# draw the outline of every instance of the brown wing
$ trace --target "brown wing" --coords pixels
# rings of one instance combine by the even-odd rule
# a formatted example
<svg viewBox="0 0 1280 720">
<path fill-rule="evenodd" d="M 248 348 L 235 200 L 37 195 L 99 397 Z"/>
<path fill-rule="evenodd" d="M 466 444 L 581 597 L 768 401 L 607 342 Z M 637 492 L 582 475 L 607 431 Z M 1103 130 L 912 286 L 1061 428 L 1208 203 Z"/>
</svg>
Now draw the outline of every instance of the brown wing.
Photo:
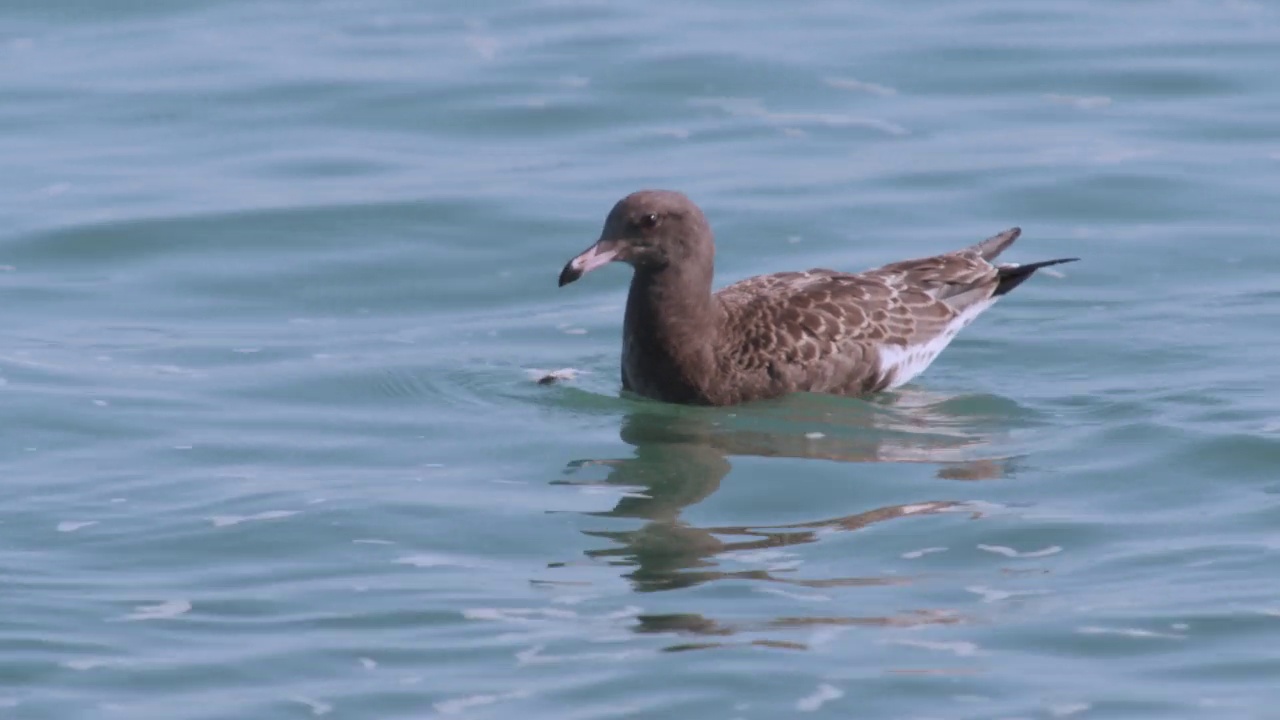
<svg viewBox="0 0 1280 720">
<path fill-rule="evenodd" d="M 958 314 L 971 305 L 989 299 L 997 283 L 997 271 L 973 248 L 949 254 L 895 263 L 857 275 L 820 269 L 754 277 L 724 288 L 716 295 L 725 314 L 723 342 L 742 350 L 724 353 L 721 361 L 752 386 L 777 390 L 856 394 L 881 389 L 886 380 L 878 365 L 878 347 L 885 344 L 912 346 L 927 342 L 945 331 Z"/>
<path fill-rule="evenodd" d="M 972 249 L 960 251 L 932 257 L 893 263 L 864 274 L 881 278 L 890 285 L 904 290 L 915 290 L 927 294 L 931 300 L 944 304 L 953 313 L 960 313 L 976 303 L 989 300 L 999 280 L 997 268 Z"/>
</svg>

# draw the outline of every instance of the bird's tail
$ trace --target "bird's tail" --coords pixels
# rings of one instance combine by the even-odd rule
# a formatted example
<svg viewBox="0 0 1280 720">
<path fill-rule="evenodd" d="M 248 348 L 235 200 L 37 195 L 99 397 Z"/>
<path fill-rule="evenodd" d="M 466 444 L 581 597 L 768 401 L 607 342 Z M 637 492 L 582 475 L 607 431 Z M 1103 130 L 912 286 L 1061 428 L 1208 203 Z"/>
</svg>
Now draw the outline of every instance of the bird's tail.
<svg viewBox="0 0 1280 720">
<path fill-rule="evenodd" d="M 998 284 L 991 297 L 998 297 L 1008 293 L 1034 274 L 1040 268 L 1079 260 L 1079 258 L 1062 258 L 1050 260 L 1016 265 L 1003 265 L 998 267 Z"/>
<path fill-rule="evenodd" d="M 992 261 L 1002 252 L 1010 246 L 1021 235 L 1021 229 L 1016 226 L 989 238 L 973 246 L 969 250 L 976 252 L 985 260 Z"/>
</svg>

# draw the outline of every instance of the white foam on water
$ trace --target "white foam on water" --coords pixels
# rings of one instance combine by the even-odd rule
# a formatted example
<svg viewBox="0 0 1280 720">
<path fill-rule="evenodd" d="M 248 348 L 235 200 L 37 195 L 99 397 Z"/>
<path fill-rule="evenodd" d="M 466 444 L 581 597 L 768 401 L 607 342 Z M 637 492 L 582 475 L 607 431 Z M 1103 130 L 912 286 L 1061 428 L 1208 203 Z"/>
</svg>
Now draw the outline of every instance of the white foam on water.
<svg viewBox="0 0 1280 720">
<path fill-rule="evenodd" d="M 64 661 L 59 664 L 63 667 L 74 670 L 81 671 L 85 671 L 103 667 L 120 666 L 126 664 L 120 660 L 105 658 L 81 658 Z"/>
<path fill-rule="evenodd" d="M 1050 705 L 1047 707 L 1050 716 L 1057 718 L 1068 717 L 1087 711 L 1093 706 L 1089 703 L 1081 702 L 1075 703 L 1066 703 Z"/>
<path fill-rule="evenodd" d="M 853 78 L 833 77 L 824 78 L 824 83 L 833 88 L 863 92 L 884 96 L 896 95 L 898 91 L 892 87 L 876 83 L 861 81 Z"/>
<path fill-rule="evenodd" d="M 965 641 L 935 641 L 904 639 L 889 641 L 893 644 L 951 653 L 959 657 L 973 657 L 985 654 L 977 644 Z"/>
<path fill-rule="evenodd" d="M 796 553 L 777 548 L 766 548 L 764 549 L 740 550 L 728 551 L 718 554 L 717 558 L 723 561 L 745 564 L 764 564 L 774 568 L 790 568 L 799 567 L 802 562 L 801 558 Z"/>
<path fill-rule="evenodd" d="M 830 596 L 817 593 L 801 593 L 780 588 L 767 586 L 762 587 L 756 586 L 753 591 L 760 593 L 769 594 L 803 601 L 816 602 L 828 602 L 834 599 Z"/>
<path fill-rule="evenodd" d="M 433 707 L 442 715 L 453 715 L 461 713 L 471 708 L 491 705 L 501 702 L 525 698 L 531 696 L 528 690 L 519 690 L 500 694 L 480 694 L 433 703 Z"/>
<path fill-rule="evenodd" d="M 1067 105 L 1075 108 L 1088 110 L 1109 107 L 1113 102 L 1112 98 L 1105 96 L 1080 96 L 1048 93 L 1043 96 L 1046 101 L 1056 104 Z"/>
<path fill-rule="evenodd" d="M 551 604 L 569 605 L 576 605 L 586 601 L 600 597 L 599 595 L 585 594 L 578 594 L 570 595 L 560 595 L 550 598 Z"/>
<path fill-rule="evenodd" d="M 1035 596 L 1048 594 L 1047 591 L 1040 590 L 1030 591 L 1007 591 L 990 588 L 983 586 L 969 586 L 964 589 L 970 592 L 979 595 L 984 603 L 992 603 L 1016 597 L 1025 596 Z"/>
<path fill-rule="evenodd" d="M 1077 634 L 1094 635 L 1112 635 L 1142 639 L 1186 639 L 1186 634 L 1167 633 L 1134 628 L 1113 628 L 1097 626 L 1084 626 L 1077 629 Z"/>
<path fill-rule="evenodd" d="M 190 601 L 180 599 L 168 601 L 154 605 L 135 606 L 135 612 L 125 615 L 122 619 L 128 621 L 134 621 L 168 619 L 180 616 L 190 611 L 193 607 Z"/>
<path fill-rule="evenodd" d="M 840 698 L 844 696 L 844 691 L 830 684 L 824 683 L 819 685 L 813 693 L 798 700 L 796 704 L 796 709 L 803 712 L 814 712 L 818 710 L 825 704 L 829 702 Z"/>
<path fill-rule="evenodd" d="M 906 552 L 901 555 L 902 558 L 907 559 L 917 559 L 926 555 L 935 553 L 944 552 L 949 549 L 945 547 L 929 547 L 921 549 Z"/>
<path fill-rule="evenodd" d="M 328 714 L 334 709 L 332 704 L 301 696 L 289 698 L 294 702 L 302 704 L 309 708 L 313 716 L 323 716 Z"/>
<path fill-rule="evenodd" d="M 776 112 L 766 108 L 759 98 L 729 97 L 700 97 L 689 99 L 689 105 L 696 107 L 709 107 L 718 109 L 732 116 L 757 118 L 771 124 L 793 129 L 797 126 L 812 125 L 831 127 L 862 127 L 877 130 L 893 136 L 902 136 L 910 134 L 909 130 L 903 126 L 881 119 L 836 113 Z"/>
<path fill-rule="evenodd" d="M 537 645 L 526 649 L 518 651 L 514 654 L 517 661 L 517 666 L 522 666 L 571 662 L 621 661 L 651 652 L 644 650 L 628 650 L 613 652 L 590 652 L 553 655 L 544 653 L 545 645 Z"/>
<path fill-rule="evenodd" d="M 475 567 L 460 560 L 437 554 L 422 553 L 398 558 L 392 561 L 393 564 L 410 566 L 420 568 L 443 567 Z"/>
<path fill-rule="evenodd" d="M 1006 546 L 979 544 L 978 549 L 1012 558 L 1034 558 L 1050 556 L 1060 552 L 1064 549 L 1059 546 L 1051 546 L 1040 550 L 1023 552 Z"/>
<path fill-rule="evenodd" d="M 255 514 L 241 516 L 237 515 L 215 516 L 208 518 L 215 527 L 224 527 L 236 525 L 247 522 L 281 519 L 286 518 L 297 514 L 301 511 L 279 510 L 271 510 Z"/>
<path fill-rule="evenodd" d="M 464 619 L 527 623 L 541 619 L 575 619 L 580 616 L 577 612 L 552 608 L 468 608 L 461 611 Z"/>
<path fill-rule="evenodd" d="M 62 521 L 57 524 L 56 529 L 58 532 L 67 533 L 74 532 L 80 529 L 92 526 L 98 524 L 98 521 Z"/>
<path fill-rule="evenodd" d="M 619 610 L 600 616 L 606 619 L 611 620 L 633 618 L 643 613 L 643 608 L 636 606 L 625 606 Z"/>
</svg>

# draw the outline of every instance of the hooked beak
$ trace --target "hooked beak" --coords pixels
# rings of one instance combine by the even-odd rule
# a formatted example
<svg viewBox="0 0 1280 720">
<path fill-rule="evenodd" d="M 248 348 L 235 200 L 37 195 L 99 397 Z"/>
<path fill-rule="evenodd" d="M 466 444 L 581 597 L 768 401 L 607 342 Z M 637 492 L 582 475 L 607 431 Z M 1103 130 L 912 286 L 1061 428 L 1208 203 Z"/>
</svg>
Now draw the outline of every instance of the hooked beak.
<svg viewBox="0 0 1280 720">
<path fill-rule="evenodd" d="M 568 262 L 563 269 L 559 277 L 559 286 L 562 287 L 577 280 L 583 275 L 591 271 L 617 259 L 619 254 L 619 242 L 615 240 L 602 239 Z"/>
</svg>

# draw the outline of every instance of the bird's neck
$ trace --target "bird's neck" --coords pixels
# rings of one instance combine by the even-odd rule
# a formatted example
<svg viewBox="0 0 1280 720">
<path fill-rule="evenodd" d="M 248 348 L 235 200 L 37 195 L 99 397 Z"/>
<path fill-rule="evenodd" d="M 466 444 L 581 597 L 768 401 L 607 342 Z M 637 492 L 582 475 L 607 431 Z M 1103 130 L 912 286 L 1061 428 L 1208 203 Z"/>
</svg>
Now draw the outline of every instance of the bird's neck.
<svg viewBox="0 0 1280 720">
<path fill-rule="evenodd" d="M 644 395 L 655 396 L 647 387 L 654 385 L 672 388 L 668 394 L 686 396 L 659 398 L 672 401 L 697 402 L 706 381 L 712 377 L 715 365 L 715 347 L 721 321 L 720 309 L 711 292 L 712 276 L 710 271 L 701 272 L 695 268 L 670 266 L 658 271 L 637 271 L 633 277 L 628 298 L 624 329 L 624 377 L 628 377 L 634 390 Z"/>
</svg>

